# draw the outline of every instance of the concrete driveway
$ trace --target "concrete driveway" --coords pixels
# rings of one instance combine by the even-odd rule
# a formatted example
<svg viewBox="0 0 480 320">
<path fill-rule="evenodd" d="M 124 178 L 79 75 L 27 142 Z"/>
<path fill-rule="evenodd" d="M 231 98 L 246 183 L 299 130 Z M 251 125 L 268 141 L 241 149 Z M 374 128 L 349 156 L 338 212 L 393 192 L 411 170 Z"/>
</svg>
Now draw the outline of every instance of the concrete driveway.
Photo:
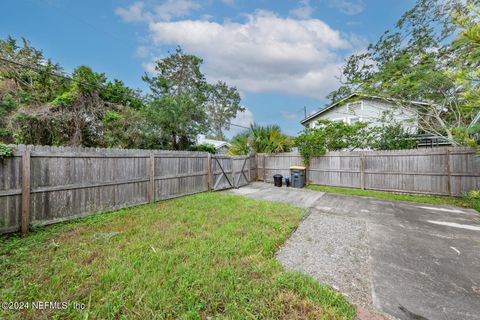
<svg viewBox="0 0 480 320">
<path fill-rule="evenodd" d="M 402 319 L 480 319 L 480 226 L 477 212 L 469 209 L 445 206 L 439 206 L 334 194 L 327 194 L 304 189 L 278 188 L 262 183 L 254 183 L 240 189 L 227 191 L 253 198 L 284 202 L 309 209 L 309 214 L 278 254 L 278 258 L 287 269 L 304 272 L 312 276 L 322 283 L 332 286 L 347 296 L 350 301 L 368 310 L 376 310 L 389 316 Z"/>
</svg>

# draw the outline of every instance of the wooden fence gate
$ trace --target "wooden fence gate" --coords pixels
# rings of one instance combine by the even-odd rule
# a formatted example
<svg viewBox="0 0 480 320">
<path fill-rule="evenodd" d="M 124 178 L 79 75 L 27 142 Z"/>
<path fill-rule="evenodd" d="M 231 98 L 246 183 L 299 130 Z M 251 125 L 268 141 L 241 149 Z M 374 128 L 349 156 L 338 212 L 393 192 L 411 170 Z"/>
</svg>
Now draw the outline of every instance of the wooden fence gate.
<svg viewBox="0 0 480 320">
<path fill-rule="evenodd" d="M 212 183 L 212 190 L 216 191 L 231 188 L 238 188 L 247 184 L 251 181 L 251 159 L 249 156 L 235 157 L 220 155 L 213 155 L 211 161 Z"/>
</svg>

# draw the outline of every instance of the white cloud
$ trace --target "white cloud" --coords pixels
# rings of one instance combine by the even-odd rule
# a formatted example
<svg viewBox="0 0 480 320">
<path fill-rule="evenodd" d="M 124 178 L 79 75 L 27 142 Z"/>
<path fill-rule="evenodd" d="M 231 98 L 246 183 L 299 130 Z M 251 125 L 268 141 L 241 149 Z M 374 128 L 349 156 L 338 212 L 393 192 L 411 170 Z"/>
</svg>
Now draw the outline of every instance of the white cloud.
<svg viewBox="0 0 480 320">
<path fill-rule="evenodd" d="M 150 56 L 151 54 L 150 50 L 146 47 L 145 46 L 141 46 L 137 48 L 135 55 L 140 58 L 146 58 Z"/>
<path fill-rule="evenodd" d="M 192 12 L 201 8 L 201 6 L 198 2 L 189 0 L 167 0 L 164 4 L 159 5 L 154 8 L 156 15 L 160 20 L 168 21 L 176 17 L 183 17 L 187 16 Z"/>
<path fill-rule="evenodd" d="M 240 125 L 238 126 L 231 126 L 229 131 L 227 132 L 226 133 L 227 137 L 231 137 L 234 135 L 246 130 L 246 129 L 241 127 L 247 127 L 254 123 L 254 118 L 253 114 L 249 109 L 245 107 L 245 109 L 243 112 L 237 113 L 237 116 L 230 122 L 233 124 Z"/>
<path fill-rule="evenodd" d="M 155 68 L 156 64 L 154 61 L 148 61 L 150 62 L 146 62 L 142 63 L 142 66 L 145 71 L 149 73 L 154 73 L 156 72 Z"/>
<path fill-rule="evenodd" d="M 337 9 L 344 14 L 349 15 L 355 15 L 361 13 L 364 9 L 364 5 L 363 0 L 328 0 L 328 6 L 332 8 L 336 8 Z"/>
<path fill-rule="evenodd" d="M 163 3 L 152 8 L 152 12 L 146 10 L 144 2 L 139 1 L 134 3 L 129 7 L 125 8 L 117 8 L 114 12 L 118 15 L 126 22 L 142 22 L 165 21 L 169 21 L 175 18 L 184 17 L 190 15 L 193 11 L 198 10 L 202 7 L 200 3 L 190 0 L 168 0 Z"/>
<path fill-rule="evenodd" d="M 150 14 L 145 12 L 144 11 L 144 3 L 142 2 L 134 2 L 130 7 L 126 8 L 116 8 L 115 13 L 121 17 L 125 22 L 139 22 L 150 21 L 152 18 Z"/>
<path fill-rule="evenodd" d="M 297 115 L 298 114 L 285 111 L 282 111 L 281 114 L 282 117 L 287 120 L 293 120 L 297 119 Z"/>
<path fill-rule="evenodd" d="M 181 45 L 186 52 L 196 54 L 204 59 L 204 69 L 210 81 L 223 80 L 232 85 L 236 85 L 241 91 L 252 92 L 278 91 L 321 98 L 338 85 L 336 78 L 343 59 L 337 52 L 343 49 L 352 49 L 349 39 L 319 19 L 308 19 L 300 20 L 281 17 L 271 12 L 260 10 L 248 15 L 243 23 L 227 21 L 222 23 L 200 20 L 185 20 L 169 22 L 163 21 L 149 23 L 150 34 L 154 45 L 161 47 L 165 45 Z"/>
<path fill-rule="evenodd" d="M 306 19 L 310 18 L 314 10 L 310 5 L 310 0 L 300 0 L 299 2 L 299 6 L 289 12 L 291 16 L 296 17 L 300 19 Z"/>
</svg>

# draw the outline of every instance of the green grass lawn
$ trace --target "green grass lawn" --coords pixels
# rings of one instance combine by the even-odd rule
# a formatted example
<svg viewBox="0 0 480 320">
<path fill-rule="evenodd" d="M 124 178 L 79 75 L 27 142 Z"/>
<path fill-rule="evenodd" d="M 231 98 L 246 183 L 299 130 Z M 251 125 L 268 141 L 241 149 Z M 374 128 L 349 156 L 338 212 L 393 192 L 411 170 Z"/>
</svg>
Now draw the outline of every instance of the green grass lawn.
<svg viewBox="0 0 480 320">
<path fill-rule="evenodd" d="M 64 301 L 83 303 L 86 308 L 81 311 L 75 310 L 70 302 L 66 310 L 20 311 L 0 311 L 0 318 L 37 319 L 57 318 L 108 319 L 174 319 L 204 319 L 215 318 L 238 319 L 353 319 L 357 311 L 342 296 L 319 284 L 311 278 L 298 273 L 285 272 L 274 255 L 303 217 L 302 211 L 289 205 L 255 200 L 237 196 L 214 193 L 204 193 L 148 205 L 92 216 L 72 222 L 39 228 L 26 237 L 14 236 L 0 237 L 0 266 L 2 273 L 0 280 L 0 301 Z"/>
<path fill-rule="evenodd" d="M 449 205 L 469 208 L 473 208 L 480 211 L 480 203 L 476 203 L 474 200 L 470 200 L 465 198 L 461 198 L 445 196 L 414 195 L 408 194 L 403 194 L 387 192 L 376 191 L 339 187 L 314 185 L 310 185 L 306 188 L 317 191 L 336 193 L 359 196 L 363 196 L 391 200 L 407 201 L 419 203 L 442 205 Z"/>
</svg>

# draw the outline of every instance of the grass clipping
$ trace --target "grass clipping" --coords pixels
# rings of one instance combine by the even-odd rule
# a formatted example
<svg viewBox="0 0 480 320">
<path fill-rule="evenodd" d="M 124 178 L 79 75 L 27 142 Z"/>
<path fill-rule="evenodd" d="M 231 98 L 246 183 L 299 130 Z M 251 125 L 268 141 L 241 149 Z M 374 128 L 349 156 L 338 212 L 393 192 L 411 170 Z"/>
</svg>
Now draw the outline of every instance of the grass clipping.
<svg viewBox="0 0 480 320">
<path fill-rule="evenodd" d="M 21 319 L 62 318 L 91 318 L 204 319 L 217 318 L 240 319 L 353 319 L 357 311 L 342 296 L 319 284 L 311 278 L 298 273 L 285 272 L 273 256 L 302 218 L 301 210 L 288 205 L 248 199 L 238 196 L 213 193 L 206 193 L 85 218 L 72 223 L 61 224 L 38 230 L 25 238 L 16 236 L 0 239 L 0 264 L 3 276 L 0 280 L 0 295 L 4 301 L 69 301 L 68 308 L 60 310 L 0 310 L 2 316 Z M 74 302 L 83 304 L 85 308 L 79 311 L 72 306 Z"/>
</svg>

